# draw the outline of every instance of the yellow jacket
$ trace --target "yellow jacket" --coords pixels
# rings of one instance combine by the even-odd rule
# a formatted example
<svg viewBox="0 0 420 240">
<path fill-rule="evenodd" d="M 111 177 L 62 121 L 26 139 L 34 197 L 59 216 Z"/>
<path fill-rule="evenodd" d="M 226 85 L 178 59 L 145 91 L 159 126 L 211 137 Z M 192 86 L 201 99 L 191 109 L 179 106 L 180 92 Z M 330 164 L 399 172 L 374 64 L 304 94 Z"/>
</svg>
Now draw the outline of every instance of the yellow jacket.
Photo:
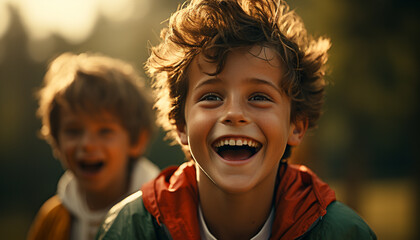
<svg viewBox="0 0 420 240">
<path fill-rule="evenodd" d="M 63 205 L 57 194 L 49 199 L 43 204 L 38 213 L 29 231 L 27 240 L 69 240 L 71 224 L 71 216 L 69 212 Z"/>
</svg>

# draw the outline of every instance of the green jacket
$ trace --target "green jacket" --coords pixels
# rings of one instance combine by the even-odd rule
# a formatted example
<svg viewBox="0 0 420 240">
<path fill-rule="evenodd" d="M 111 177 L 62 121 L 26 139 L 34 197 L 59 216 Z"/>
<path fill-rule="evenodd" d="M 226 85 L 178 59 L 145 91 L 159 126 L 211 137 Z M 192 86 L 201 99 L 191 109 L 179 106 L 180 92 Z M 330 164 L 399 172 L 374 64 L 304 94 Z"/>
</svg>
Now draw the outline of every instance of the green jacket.
<svg viewBox="0 0 420 240">
<path fill-rule="evenodd" d="M 112 208 L 97 235 L 97 240 L 126 239 L 176 239 L 200 239 L 197 215 L 197 203 L 195 179 L 195 170 L 193 165 L 184 164 L 180 168 L 165 170 L 159 177 L 143 186 L 142 190 L 130 196 Z M 326 240 L 333 239 L 353 240 L 376 239 L 375 235 L 366 223 L 352 210 L 341 202 L 335 201 L 335 194 L 328 186 L 317 178 L 310 170 L 286 164 L 279 173 L 283 175 L 282 181 L 277 188 L 278 196 L 275 201 L 276 214 L 272 227 L 272 239 L 293 239 L 306 240 L 319 239 Z"/>
</svg>

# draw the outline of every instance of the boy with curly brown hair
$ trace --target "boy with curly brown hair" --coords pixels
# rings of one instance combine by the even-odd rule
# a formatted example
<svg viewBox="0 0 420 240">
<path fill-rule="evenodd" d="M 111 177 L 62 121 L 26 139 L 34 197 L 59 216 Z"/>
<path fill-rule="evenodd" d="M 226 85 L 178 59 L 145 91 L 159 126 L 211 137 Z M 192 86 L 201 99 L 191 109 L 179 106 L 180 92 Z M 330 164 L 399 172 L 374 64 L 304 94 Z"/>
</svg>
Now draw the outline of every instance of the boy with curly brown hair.
<svg viewBox="0 0 420 240">
<path fill-rule="evenodd" d="M 139 189 L 142 184 L 158 175 L 160 171 L 152 162 L 142 156 L 155 129 L 155 118 L 152 109 L 152 100 L 143 80 L 133 66 L 123 61 L 98 54 L 82 53 L 84 54 L 63 53 L 52 61 L 45 76 L 43 86 L 38 92 L 39 104 L 38 115 L 42 120 L 41 136 L 51 145 L 55 155 L 61 162 L 66 171 L 59 181 L 56 195 L 47 200 L 40 209 L 33 223 L 28 236 L 28 240 L 69 239 L 88 240 L 94 238 L 108 211 L 113 205 Z"/>
<path fill-rule="evenodd" d="M 375 235 L 366 223 L 352 210 L 336 200 L 334 191 L 306 167 L 286 163 L 292 147 L 300 144 L 307 129 L 314 127 L 321 113 L 325 84 L 324 75 L 330 41 L 324 37 L 316 39 L 308 35 L 301 19 L 283 1 L 263 0 L 193 0 L 187 2 L 171 16 L 168 27 L 161 31 L 162 42 L 153 49 L 145 67 L 153 80 L 157 98 L 156 106 L 159 111 L 158 121 L 183 148 L 189 161 L 180 166 L 166 169 L 154 180 L 144 185 L 141 190 L 112 208 L 98 235 L 98 239 L 366 239 L 376 239 Z"/>
</svg>

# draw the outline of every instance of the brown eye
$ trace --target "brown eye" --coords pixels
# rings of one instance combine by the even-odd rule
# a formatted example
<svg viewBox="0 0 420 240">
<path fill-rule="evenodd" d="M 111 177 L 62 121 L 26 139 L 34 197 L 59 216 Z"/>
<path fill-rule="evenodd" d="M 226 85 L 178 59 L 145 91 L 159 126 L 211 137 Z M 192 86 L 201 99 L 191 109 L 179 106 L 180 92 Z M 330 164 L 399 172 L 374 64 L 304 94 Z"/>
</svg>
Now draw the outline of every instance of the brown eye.
<svg viewBox="0 0 420 240">
<path fill-rule="evenodd" d="M 209 94 L 205 94 L 201 99 L 200 97 L 200 101 L 222 101 L 222 98 L 216 94 L 212 93 L 207 93 Z"/>
<path fill-rule="evenodd" d="M 269 97 L 263 94 L 256 94 L 252 96 L 249 99 L 249 101 L 272 101 Z"/>
<path fill-rule="evenodd" d="M 74 138 L 82 135 L 83 133 L 83 129 L 81 128 L 76 128 L 70 127 L 72 128 L 65 128 L 63 131 L 63 135 L 67 137 Z"/>
<path fill-rule="evenodd" d="M 100 135 L 105 136 L 103 135 L 108 135 L 112 133 L 113 133 L 113 129 L 108 127 L 104 127 L 99 130 Z"/>
</svg>

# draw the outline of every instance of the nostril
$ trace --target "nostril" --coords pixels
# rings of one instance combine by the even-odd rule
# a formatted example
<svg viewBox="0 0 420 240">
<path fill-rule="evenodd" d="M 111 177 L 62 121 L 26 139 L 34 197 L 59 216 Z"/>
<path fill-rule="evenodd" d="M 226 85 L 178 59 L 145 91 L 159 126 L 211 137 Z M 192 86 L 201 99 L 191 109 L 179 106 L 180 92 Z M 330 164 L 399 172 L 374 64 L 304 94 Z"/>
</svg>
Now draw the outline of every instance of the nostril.
<svg viewBox="0 0 420 240">
<path fill-rule="evenodd" d="M 249 120 L 245 115 L 243 109 L 239 108 L 235 108 L 233 109 L 229 109 L 223 116 L 221 120 L 222 123 L 229 124 L 234 124 L 232 125 L 239 124 L 246 124 Z"/>
<path fill-rule="evenodd" d="M 248 123 L 248 120 L 244 118 L 226 118 L 221 121 L 225 124 L 231 125 L 240 124 L 240 125 Z"/>
</svg>

